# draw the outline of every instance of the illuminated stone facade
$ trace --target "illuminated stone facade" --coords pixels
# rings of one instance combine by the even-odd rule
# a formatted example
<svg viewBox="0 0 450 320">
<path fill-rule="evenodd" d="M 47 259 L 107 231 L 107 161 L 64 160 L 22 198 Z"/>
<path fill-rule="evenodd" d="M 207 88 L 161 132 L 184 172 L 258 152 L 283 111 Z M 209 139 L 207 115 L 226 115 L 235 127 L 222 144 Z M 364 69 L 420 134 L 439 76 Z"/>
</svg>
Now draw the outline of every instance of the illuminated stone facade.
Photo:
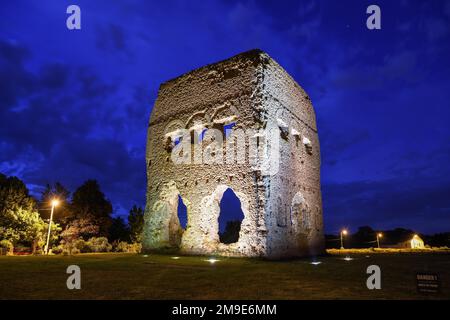
<svg viewBox="0 0 450 320">
<path fill-rule="evenodd" d="M 143 247 L 145 251 L 171 250 L 189 254 L 264 257 L 274 259 L 321 254 L 324 246 L 320 181 L 320 151 L 314 111 L 308 95 L 281 66 L 265 53 L 259 50 L 253 50 L 238 55 L 224 61 L 202 67 L 162 84 L 150 118 L 146 153 L 148 185 Z M 231 188 L 240 200 L 244 215 L 237 243 L 225 244 L 219 241 L 218 227 L 219 204 L 226 188 Z M 232 154 L 226 146 L 243 145 L 247 155 L 243 161 L 228 162 L 224 160 Z M 186 231 L 181 227 L 177 214 L 179 194 L 187 207 L 188 221 Z M 208 137 L 208 131 L 222 130 L 230 124 L 234 125 L 229 136 L 224 134 L 222 145 L 213 144 L 219 140 L 213 135 Z M 258 166 L 252 161 L 251 148 L 256 146 L 257 152 L 263 143 L 267 148 Z M 235 132 L 257 132 L 244 139 L 235 139 Z M 221 154 L 222 160 L 207 164 L 205 158 Z M 173 161 L 174 150 L 187 162 L 179 164 Z M 258 133 L 263 131 L 276 135 L 263 137 Z M 190 132 L 181 139 L 176 137 L 183 132 Z M 191 149 L 178 152 L 181 145 Z"/>
</svg>

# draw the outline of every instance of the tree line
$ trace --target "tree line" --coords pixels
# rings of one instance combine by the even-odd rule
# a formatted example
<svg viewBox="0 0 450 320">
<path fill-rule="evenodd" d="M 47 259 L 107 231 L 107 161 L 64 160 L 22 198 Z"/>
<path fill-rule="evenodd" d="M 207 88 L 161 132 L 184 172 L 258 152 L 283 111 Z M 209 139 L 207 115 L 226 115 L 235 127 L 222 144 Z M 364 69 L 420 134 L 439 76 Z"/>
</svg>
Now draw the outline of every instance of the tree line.
<svg viewBox="0 0 450 320">
<path fill-rule="evenodd" d="M 55 247 L 60 245 L 69 246 L 79 240 L 87 241 L 92 238 L 92 243 L 106 242 L 115 243 L 140 243 L 144 220 L 144 214 L 143 209 L 135 205 L 130 209 L 126 222 L 122 217 L 113 217 L 113 206 L 101 190 L 99 183 L 95 180 L 87 180 L 72 193 L 60 183 L 47 184 L 39 199 L 35 199 L 30 193 L 25 183 L 17 177 L 0 174 L 0 246 L 12 250 L 11 247 L 30 247 L 33 253 L 42 251 L 46 239 L 51 209 L 51 202 L 54 198 L 59 200 L 59 205 L 56 207 L 51 230 L 51 247 Z"/>
</svg>

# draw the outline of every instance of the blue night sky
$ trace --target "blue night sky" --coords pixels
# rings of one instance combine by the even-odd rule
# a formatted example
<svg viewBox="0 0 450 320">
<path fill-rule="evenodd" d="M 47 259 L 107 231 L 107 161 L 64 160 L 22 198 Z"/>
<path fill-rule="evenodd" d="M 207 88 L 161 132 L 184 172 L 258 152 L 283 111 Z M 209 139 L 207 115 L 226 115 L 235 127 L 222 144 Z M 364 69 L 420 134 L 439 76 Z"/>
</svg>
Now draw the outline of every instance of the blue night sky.
<svg viewBox="0 0 450 320">
<path fill-rule="evenodd" d="M 221 60 L 250 49 L 259 48 L 267 52 L 285 68 L 309 94 L 316 109 L 322 156 L 322 186 L 326 232 L 334 232 L 345 226 L 353 230 L 362 225 L 383 229 L 401 226 L 427 233 L 450 230 L 450 1 L 247 1 L 86 1 L 74 0 L 16 1 L 3 2 L 0 13 L 0 172 L 21 177 L 36 196 L 46 183 L 59 181 L 72 191 L 88 178 L 97 179 L 114 206 L 115 214 L 125 215 L 133 204 L 145 205 L 145 145 L 148 120 L 160 83 L 203 65 Z M 66 28 L 66 7 L 71 4 L 80 5 L 82 13 L 82 30 L 71 31 Z M 381 7 L 382 29 L 371 31 L 366 28 L 366 7 L 374 3 Z"/>
</svg>

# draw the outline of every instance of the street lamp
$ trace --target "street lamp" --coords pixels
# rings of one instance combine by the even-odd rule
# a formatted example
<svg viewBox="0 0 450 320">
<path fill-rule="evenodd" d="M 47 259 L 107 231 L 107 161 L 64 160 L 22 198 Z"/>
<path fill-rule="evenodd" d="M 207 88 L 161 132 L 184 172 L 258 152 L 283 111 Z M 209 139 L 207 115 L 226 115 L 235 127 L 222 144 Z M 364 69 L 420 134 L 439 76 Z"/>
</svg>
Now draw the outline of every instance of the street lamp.
<svg viewBox="0 0 450 320">
<path fill-rule="evenodd" d="M 344 249 L 343 242 L 343 236 L 347 235 L 347 230 L 345 229 L 341 231 L 340 235 L 341 245 L 341 249 Z"/>
<path fill-rule="evenodd" d="M 54 210 L 57 205 L 59 205 L 59 200 L 57 199 L 53 199 L 51 202 L 52 207 L 51 208 L 51 213 L 49 222 L 47 239 L 46 243 L 45 250 L 44 249 L 46 255 L 48 255 L 49 251 L 49 243 L 50 237 L 51 227 L 53 216 Z"/>
<path fill-rule="evenodd" d="M 383 237 L 383 234 L 381 233 L 377 233 L 377 240 L 378 248 L 380 248 L 380 240 L 379 239 Z"/>
</svg>

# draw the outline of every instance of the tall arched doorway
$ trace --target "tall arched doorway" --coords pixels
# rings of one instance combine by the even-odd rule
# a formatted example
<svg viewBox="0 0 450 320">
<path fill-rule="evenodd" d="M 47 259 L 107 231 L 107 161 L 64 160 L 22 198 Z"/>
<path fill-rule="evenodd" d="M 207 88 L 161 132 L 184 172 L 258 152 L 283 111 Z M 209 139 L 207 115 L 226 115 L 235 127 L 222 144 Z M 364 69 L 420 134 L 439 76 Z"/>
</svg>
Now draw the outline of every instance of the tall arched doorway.
<svg viewBox="0 0 450 320">
<path fill-rule="evenodd" d="M 239 234 L 242 222 L 244 218 L 244 214 L 242 210 L 241 202 L 237 196 L 231 188 L 227 188 L 223 194 L 222 198 L 220 202 L 220 210 L 218 219 L 219 225 L 219 239 L 221 243 L 228 244 L 238 242 L 239 238 Z"/>
</svg>

